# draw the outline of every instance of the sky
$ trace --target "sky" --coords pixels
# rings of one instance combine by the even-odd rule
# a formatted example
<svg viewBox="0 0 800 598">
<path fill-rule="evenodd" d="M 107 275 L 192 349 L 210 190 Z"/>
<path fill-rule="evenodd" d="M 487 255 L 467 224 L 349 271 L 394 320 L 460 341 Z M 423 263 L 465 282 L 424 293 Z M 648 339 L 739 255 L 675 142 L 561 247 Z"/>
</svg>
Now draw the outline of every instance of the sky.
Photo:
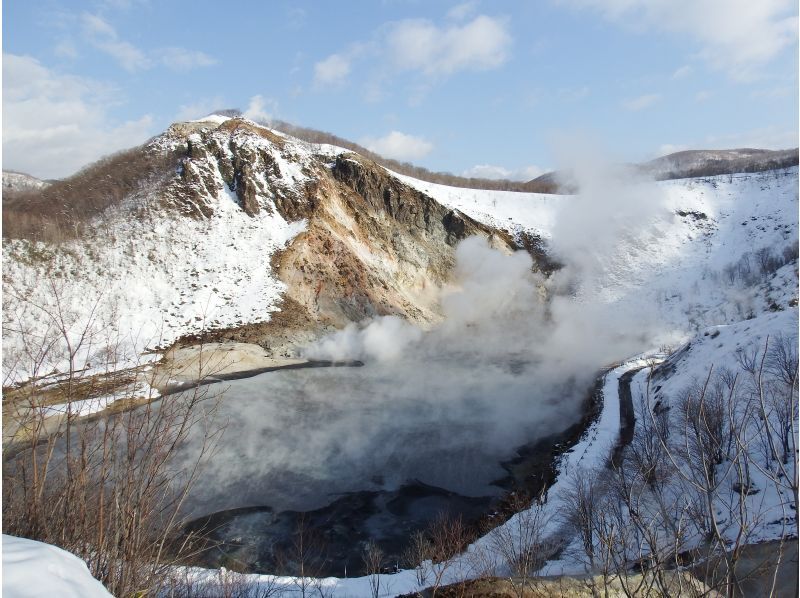
<svg viewBox="0 0 800 598">
<path fill-rule="evenodd" d="M 798 6 L 794 0 L 475 0 L 465 2 L 428 0 L 310 0 L 224 3 L 201 0 L 7 0 L 3 3 L 2 166 L 44 178 L 62 178 L 108 153 L 142 143 L 176 121 L 199 118 L 219 108 L 238 108 L 251 118 L 276 119 L 333 133 L 391 158 L 459 175 L 528 180 L 556 166 L 556 148 L 564 135 L 592 138 L 616 161 L 641 161 L 682 149 L 750 147 L 780 149 L 798 146 Z"/>
</svg>

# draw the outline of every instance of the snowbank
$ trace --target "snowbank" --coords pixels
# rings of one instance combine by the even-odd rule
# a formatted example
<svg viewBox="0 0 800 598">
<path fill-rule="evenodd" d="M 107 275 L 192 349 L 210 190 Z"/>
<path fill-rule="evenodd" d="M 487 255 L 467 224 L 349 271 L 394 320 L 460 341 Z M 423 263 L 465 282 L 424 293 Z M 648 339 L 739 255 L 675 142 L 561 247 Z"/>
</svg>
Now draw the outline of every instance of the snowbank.
<svg viewBox="0 0 800 598">
<path fill-rule="evenodd" d="M 73 554 L 51 545 L 3 534 L 2 539 L 2 595 L 6 598 L 43 598 L 48 597 L 71 598 L 107 598 L 112 596 L 99 581 L 92 577 L 85 563 Z"/>
</svg>

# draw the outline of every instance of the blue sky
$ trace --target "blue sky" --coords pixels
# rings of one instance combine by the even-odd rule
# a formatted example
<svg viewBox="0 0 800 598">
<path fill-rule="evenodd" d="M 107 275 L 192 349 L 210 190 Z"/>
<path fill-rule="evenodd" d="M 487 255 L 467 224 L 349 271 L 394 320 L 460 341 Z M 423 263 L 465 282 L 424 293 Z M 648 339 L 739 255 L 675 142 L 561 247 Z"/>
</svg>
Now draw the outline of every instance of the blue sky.
<svg viewBox="0 0 800 598">
<path fill-rule="evenodd" d="M 390 157 L 451 173 L 528 179 L 557 164 L 554 149 L 563 135 L 592 137 L 615 159 L 637 161 L 684 148 L 760 147 L 787 148 L 798 144 L 798 90 L 797 3 L 790 0 L 484 0 L 457 2 L 411 0 L 220 2 L 166 0 L 26 1 L 3 2 L 3 168 L 20 170 L 42 177 L 63 177 L 102 155 L 143 142 L 177 120 L 197 118 L 219 107 L 239 108 L 254 117 L 275 118 L 327 131 L 363 144 Z"/>
</svg>

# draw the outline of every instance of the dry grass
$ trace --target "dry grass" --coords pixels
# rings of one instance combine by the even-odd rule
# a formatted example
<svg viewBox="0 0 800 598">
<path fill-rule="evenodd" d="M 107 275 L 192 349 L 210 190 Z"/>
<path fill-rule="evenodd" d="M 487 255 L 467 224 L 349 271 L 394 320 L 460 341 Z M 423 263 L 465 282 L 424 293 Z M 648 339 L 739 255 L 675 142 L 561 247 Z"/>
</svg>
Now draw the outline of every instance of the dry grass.
<svg viewBox="0 0 800 598">
<path fill-rule="evenodd" d="M 177 152 L 163 153 L 145 150 L 143 145 L 105 157 L 68 178 L 58 181 L 43 189 L 25 191 L 3 196 L 2 226 L 4 238 L 18 238 L 56 243 L 79 237 L 85 233 L 87 223 L 93 218 L 99 216 L 110 206 L 116 205 L 137 192 L 172 177 L 180 159 Z"/>
</svg>

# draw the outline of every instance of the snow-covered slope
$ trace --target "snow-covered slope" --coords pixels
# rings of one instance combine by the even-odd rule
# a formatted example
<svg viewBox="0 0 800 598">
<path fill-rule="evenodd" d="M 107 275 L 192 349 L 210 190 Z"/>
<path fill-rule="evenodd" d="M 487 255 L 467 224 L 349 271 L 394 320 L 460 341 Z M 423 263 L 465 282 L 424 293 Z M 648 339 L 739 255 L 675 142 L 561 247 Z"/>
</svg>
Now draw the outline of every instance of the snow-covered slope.
<svg viewBox="0 0 800 598">
<path fill-rule="evenodd" d="M 659 182 L 656 187 L 663 193 L 665 211 L 657 221 L 658 231 L 652 243 L 620 244 L 623 253 L 608 261 L 598 281 L 601 287 L 592 299 L 619 302 L 622 307 L 652 306 L 670 326 L 686 335 L 711 325 L 736 322 L 765 309 L 786 308 L 797 300 L 796 259 L 798 232 L 798 168 L 777 171 Z M 478 220 L 507 231 L 518 238 L 526 231 L 552 242 L 555 223 L 571 216 L 573 196 L 533 194 L 459 189 L 401 177 L 403 181 Z"/>
<path fill-rule="evenodd" d="M 89 572 L 86 564 L 73 554 L 51 545 L 3 534 L 2 539 L 2 595 L 7 598 L 41 598 L 47 596 L 66 598 L 108 598 L 112 595 Z"/>
<path fill-rule="evenodd" d="M 162 209 L 160 189 L 145 190 L 108 214 L 94 237 L 69 241 L 58 247 L 24 240 L 6 241 L 3 252 L 5 341 L 4 352 L 7 367 L 18 368 L 20 377 L 48 373 L 53 367 L 63 369 L 63 356 L 52 355 L 41 365 L 21 357 L 23 338 L 11 331 L 38 330 L 39 335 L 65 318 L 75 339 L 88 329 L 96 338 L 86 340 L 79 362 L 92 361 L 92 353 L 112 344 L 123 352 L 117 355 L 120 367 L 135 363 L 142 350 L 168 345 L 178 338 L 211 327 L 233 327 L 242 323 L 269 319 L 286 288 L 271 268 L 271 257 L 306 227 L 303 218 L 289 222 L 275 209 L 272 195 L 256 195 L 262 209 L 250 216 L 242 209 L 240 201 L 223 182 L 219 172 L 207 173 L 218 192 L 202 194 L 199 199 L 208 210 L 208 217 L 198 219 L 185 211 Z"/>
<path fill-rule="evenodd" d="M 377 314 L 398 314 L 422 324 L 437 319 L 436 288 L 446 282 L 457 242 L 469 235 L 493 236 L 493 229 L 454 212 L 392 178 L 374 163 L 334 147 L 316 147 L 247 121 L 214 116 L 200 121 L 176 124 L 145 146 L 144 152 L 180 155 L 180 167 L 156 181 L 143 180 L 139 190 L 86 224 L 90 234 L 53 244 L 23 239 L 6 240 L 3 250 L 5 384 L 68 369 L 70 345 L 78 368 L 115 369 L 134 365 L 145 351 L 169 346 L 179 339 L 205 332 L 236 329 L 270 321 L 273 314 L 291 304 L 296 327 L 339 326 Z M 64 328 L 70 343 L 61 338 L 45 354 L 31 348 L 32 341 L 46 346 Z M 495 244 L 508 249 L 508 239 L 497 238 Z M 271 340 L 261 337 L 256 340 L 269 347 Z"/>
<path fill-rule="evenodd" d="M 2 173 L 2 187 L 3 193 L 12 193 L 40 189 L 46 187 L 49 183 L 36 178 L 28 174 L 4 170 Z"/>
<path fill-rule="evenodd" d="M 776 151 L 745 148 L 727 150 L 689 150 L 677 152 L 637 165 L 640 170 L 657 179 L 671 179 L 693 177 L 713 174 L 763 171 L 796 165 L 798 157 L 798 149 L 780 150 Z"/>
</svg>

